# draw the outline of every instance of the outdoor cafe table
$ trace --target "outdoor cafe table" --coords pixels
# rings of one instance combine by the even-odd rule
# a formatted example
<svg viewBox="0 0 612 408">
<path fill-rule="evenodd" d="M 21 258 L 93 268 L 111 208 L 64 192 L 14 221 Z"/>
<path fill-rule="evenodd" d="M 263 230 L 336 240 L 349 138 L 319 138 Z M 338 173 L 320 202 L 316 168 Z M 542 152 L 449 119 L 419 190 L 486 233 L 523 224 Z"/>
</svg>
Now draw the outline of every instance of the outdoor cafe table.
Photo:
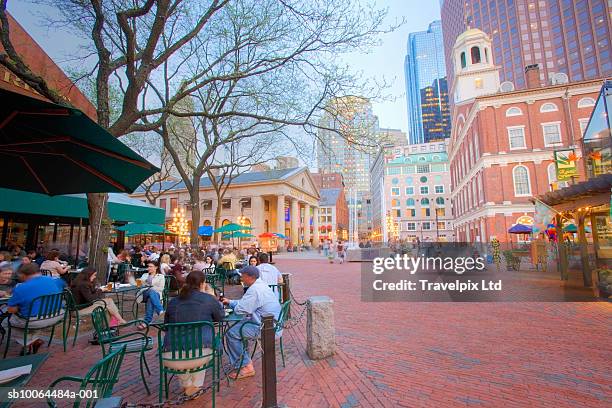
<svg viewBox="0 0 612 408">
<path fill-rule="evenodd" d="M 2 390 L 0 394 L 1 399 L 0 408 L 9 407 L 13 402 L 9 402 L 6 393 L 13 388 L 18 389 L 27 385 L 30 380 L 34 377 L 40 368 L 50 355 L 47 353 L 39 353 L 30 355 L 7 359 L 0 360 L 0 371 L 2 371 L 32 364 L 32 368 L 29 374 L 18 377 L 8 382 L 1 384 Z"/>
<path fill-rule="evenodd" d="M 105 294 L 115 295 L 117 300 L 117 305 L 120 311 L 120 315 L 124 315 L 124 309 L 125 295 L 128 294 L 133 293 L 139 291 L 141 289 L 148 288 L 151 286 L 143 285 L 140 286 L 128 284 L 119 284 L 117 285 L 113 285 L 113 288 L 109 290 L 106 289 L 106 286 L 102 286 L 101 288 Z"/>
</svg>

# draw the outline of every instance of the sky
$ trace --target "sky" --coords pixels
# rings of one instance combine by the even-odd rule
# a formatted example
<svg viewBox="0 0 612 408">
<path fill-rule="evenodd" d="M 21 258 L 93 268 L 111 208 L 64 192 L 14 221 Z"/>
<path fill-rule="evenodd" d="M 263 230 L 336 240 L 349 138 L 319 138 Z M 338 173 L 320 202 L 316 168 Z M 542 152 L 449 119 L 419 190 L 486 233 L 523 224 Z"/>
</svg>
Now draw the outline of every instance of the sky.
<svg viewBox="0 0 612 408">
<path fill-rule="evenodd" d="M 440 18 L 439 0 L 376 0 L 377 7 L 388 8 L 386 24 L 391 25 L 398 21 L 405 20 L 404 24 L 393 32 L 380 36 L 381 44 L 366 54 L 362 53 L 355 53 L 345 56 L 344 60 L 356 70 L 362 72 L 364 76 L 384 80 L 392 86 L 384 92 L 390 96 L 389 100 L 373 102 L 374 113 L 379 117 L 380 127 L 400 129 L 406 132 L 408 127 L 407 118 L 407 106 L 405 93 L 404 62 L 408 33 L 426 30 L 430 22 Z M 59 32 L 51 32 L 41 24 L 39 14 L 35 10 L 41 6 L 20 0 L 8 0 L 8 10 L 26 30 L 57 63 L 62 67 L 62 62 L 71 56 L 79 42 L 77 38 L 63 31 Z"/>
</svg>

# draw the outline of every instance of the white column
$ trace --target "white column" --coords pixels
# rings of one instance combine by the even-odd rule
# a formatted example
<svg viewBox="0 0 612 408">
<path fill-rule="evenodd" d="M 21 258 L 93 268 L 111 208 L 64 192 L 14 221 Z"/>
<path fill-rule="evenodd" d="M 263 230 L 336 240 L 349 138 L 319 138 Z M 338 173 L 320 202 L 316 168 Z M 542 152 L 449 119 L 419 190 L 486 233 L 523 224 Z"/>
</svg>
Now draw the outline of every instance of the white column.
<svg viewBox="0 0 612 408">
<path fill-rule="evenodd" d="M 276 231 L 271 232 L 277 232 L 285 235 L 285 196 L 280 194 L 277 198 L 276 221 Z M 277 239 L 279 248 L 284 248 L 285 244 L 285 240 L 281 239 Z"/>
<path fill-rule="evenodd" d="M 318 248 L 320 242 L 319 231 L 319 208 L 320 207 L 317 206 L 313 207 L 313 246 L 314 248 Z"/>
<path fill-rule="evenodd" d="M 310 231 L 310 205 L 306 203 L 304 206 L 304 242 L 305 246 L 310 246 L 310 240 L 311 236 Z"/>
<path fill-rule="evenodd" d="M 256 236 L 264 232 L 264 221 L 265 217 L 263 199 L 260 195 L 251 197 L 252 221 L 251 219 L 253 229 L 251 233 Z"/>
<path fill-rule="evenodd" d="M 299 244 L 299 226 L 300 216 L 298 200 L 292 197 L 291 202 L 291 209 L 290 213 L 291 229 L 291 242 L 294 246 Z"/>
</svg>

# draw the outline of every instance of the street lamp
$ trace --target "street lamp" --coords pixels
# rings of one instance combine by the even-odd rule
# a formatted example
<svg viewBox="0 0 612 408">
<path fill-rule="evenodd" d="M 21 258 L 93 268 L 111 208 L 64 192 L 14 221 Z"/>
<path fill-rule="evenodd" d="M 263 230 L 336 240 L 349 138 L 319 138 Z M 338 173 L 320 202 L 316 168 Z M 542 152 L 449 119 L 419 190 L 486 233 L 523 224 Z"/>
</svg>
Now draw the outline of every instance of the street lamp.
<svg viewBox="0 0 612 408">
<path fill-rule="evenodd" d="M 185 238 L 188 234 L 188 223 L 185 216 L 185 208 L 181 207 L 174 207 L 172 221 L 168 226 L 168 229 L 177 234 L 178 238 L 178 243 L 181 244 L 181 238 Z"/>
</svg>

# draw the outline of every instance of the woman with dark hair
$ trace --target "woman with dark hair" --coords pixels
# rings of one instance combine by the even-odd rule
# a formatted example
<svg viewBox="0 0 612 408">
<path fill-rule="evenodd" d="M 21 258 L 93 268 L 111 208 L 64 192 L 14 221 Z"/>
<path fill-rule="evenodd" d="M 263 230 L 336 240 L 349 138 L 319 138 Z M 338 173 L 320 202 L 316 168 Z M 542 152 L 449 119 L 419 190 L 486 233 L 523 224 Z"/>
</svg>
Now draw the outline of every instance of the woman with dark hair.
<svg viewBox="0 0 612 408">
<path fill-rule="evenodd" d="M 254 255 L 253 255 L 249 257 L 249 266 L 257 266 L 259 262 L 258 261 L 258 257 Z"/>
<path fill-rule="evenodd" d="M 154 261 L 149 261 L 147 264 L 147 272 L 142 275 L 140 279 L 147 287 L 140 290 L 136 296 L 136 302 L 145 304 L 145 315 L 143 320 L 147 324 L 141 324 L 137 326 L 140 330 L 144 330 L 146 327 L 153 319 L 154 312 L 160 315 L 164 312 L 161 299 L 163 295 L 163 291 L 165 287 L 165 279 L 164 275 L 160 273 L 158 265 Z"/>
<path fill-rule="evenodd" d="M 46 259 L 40 266 L 41 271 L 42 270 L 50 271 L 53 277 L 63 277 L 69 269 L 68 266 L 59 261 L 60 252 L 56 250 L 51 250 L 46 254 Z"/>
<path fill-rule="evenodd" d="M 91 305 L 79 310 L 80 314 L 84 315 L 91 314 L 96 307 L 102 307 L 106 309 L 110 315 L 116 319 L 119 325 L 127 322 L 122 317 L 117 307 L 112 298 L 105 298 L 102 290 L 97 287 L 97 273 L 94 268 L 88 267 L 81 271 L 74 280 L 71 286 L 71 289 L 76 305 L 93 303 Z"/>
<path fill-rule="evenodd" d="M 223 305 L 215 298 L 214 293 L 205 282 L 205 274 L 200 271 L 192 271 L 187 277 L 185 283 L 179 292 L 179 296 L 172 299 L 168 304 L 164 320 L 164 324 L 177 323 L 196 322 L 201 321 L 220 322 L 224 316 Z M 212 344 L 213 334 L 209 327 L 204 327 L 202 335 L 203 340 L 202 351 L 203 358 L 185 361 L 172 361 L 164 362 L 165 366 L 179 370 L 187 370 L 200 367 L 208 363 L 212 357 Z M 205 371 L 177 375 L 186 395 L 191 395 L 195 393 L 204 385 Z M 164 342 L 164 350 L 169 350 L 167 337 Z M 162 354 L 163 357 L 171 357 L 171 352 Z"/>
</svg>

